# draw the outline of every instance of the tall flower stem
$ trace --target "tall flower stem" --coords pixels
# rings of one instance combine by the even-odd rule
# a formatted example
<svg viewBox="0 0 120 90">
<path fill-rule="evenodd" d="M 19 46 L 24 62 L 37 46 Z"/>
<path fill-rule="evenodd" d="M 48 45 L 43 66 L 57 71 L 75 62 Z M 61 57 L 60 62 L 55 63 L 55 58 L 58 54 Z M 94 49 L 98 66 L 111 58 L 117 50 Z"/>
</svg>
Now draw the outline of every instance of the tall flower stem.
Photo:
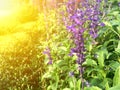
<svg viewBox="0 0 120 90">
<path fill-rule="evenodd" d="M 67 4 L 66 5 L 66 10 L 67 14 L 65 18 L 65 24 L 68 31 L 69 32 L 72 34 L 72 39 L 75 45 L 75 47 L 73 48 L 71 48 L 70 54 L 72 57 L 75 53 L 77 57 L 76 63 L 78 64 L 78 69 L 80 74 L 80 78 L 82 82 L 82 90 L 84 87 L 84 80 L 83 76 L 84 70 L 85 69 L 82 65 L 85 60 L 85 54 L 86 50 L 85 46 L 86 42 L 85 40 L 91 40 L 92 38 L 92 42 L 95 41 L 95 40 L 98 36 L 97 32 L 98 30 L 98 26 L 104 26 L 104 24 L 102 23 L 100 23 L 100 17 L 99 17 L 101 13 L 100 10 L 100 4 L 102 0 L 93 0 L 93 2 L 92 2 L 89 0 L 84 0 L 78 3 L 77 1 L 77 8 L 76 5 L 76 0 L 68 0 Z M 87 36 L 89 35 L 90 37 Z"/>
</svg>

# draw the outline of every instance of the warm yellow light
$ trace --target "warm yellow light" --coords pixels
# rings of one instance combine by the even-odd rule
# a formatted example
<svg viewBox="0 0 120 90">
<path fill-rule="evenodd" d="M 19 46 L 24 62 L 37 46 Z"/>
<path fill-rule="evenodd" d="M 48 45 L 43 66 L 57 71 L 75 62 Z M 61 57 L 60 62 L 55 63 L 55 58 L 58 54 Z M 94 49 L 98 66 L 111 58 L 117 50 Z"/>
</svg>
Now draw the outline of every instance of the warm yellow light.
<svg viewBox="0 0 120 90">
<path fill-rule="evenodd" d="M 8 10 L 12 8 L 13 8 L 14 5 L 13 0 L 0 0 L 0 10 Z"/>
<path fill-rule="evenodd" d="M 15 6 L 15 2 L 14 4 L 13 0 L 0 0 L 0 16 L 5 16 L 10 14 L 10 12 L 11 14 Z"/>
</svg>

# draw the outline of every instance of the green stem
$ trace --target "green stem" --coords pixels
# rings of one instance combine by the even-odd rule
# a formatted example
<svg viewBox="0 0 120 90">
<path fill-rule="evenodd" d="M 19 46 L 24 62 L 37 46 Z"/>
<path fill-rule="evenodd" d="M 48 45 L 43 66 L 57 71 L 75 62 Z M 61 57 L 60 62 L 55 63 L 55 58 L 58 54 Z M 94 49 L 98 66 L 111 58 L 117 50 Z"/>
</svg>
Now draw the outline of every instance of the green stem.
<svg viewBox="0 0 120 90">
<path fill-rule="evenodd" d="M 118 34 L 111 26 L 111 30 L 120 38 L 119 32 Z"/>
</svg>

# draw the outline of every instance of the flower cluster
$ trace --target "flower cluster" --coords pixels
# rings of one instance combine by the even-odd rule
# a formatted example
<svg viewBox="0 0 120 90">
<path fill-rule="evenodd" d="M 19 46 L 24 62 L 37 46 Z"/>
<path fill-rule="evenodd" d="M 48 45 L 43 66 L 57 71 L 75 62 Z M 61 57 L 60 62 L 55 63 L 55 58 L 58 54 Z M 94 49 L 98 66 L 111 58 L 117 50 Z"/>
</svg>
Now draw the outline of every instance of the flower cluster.
<svg viewBox="0 0 120 90">
<path fill-rule="evenodd" d="M 67 29 L 71 34 L 72 32 L 72 38 L 74 42 L 75 46 L 75 47 L 71 49 L 70 55 L 72 56 L 72 55 L 76 54 L 78 58 L 76 61 L 79 66 L 78 68 L 80 73 L 80 75 L 81 79 L 84 71 L 84 67 L 82 67 L 82 65 L 85 60 L 85 53 L 84 55 L 85 49 L 85 40 L 89 39 L 88 38 L 88 37 L 85 37 L 85 33 L 87 32 L 87 36 L 89 35 L 92 39 L 93 39 L 97 38 L 98 34 L 97 35 L 98 30 L 98 26 L 104 26 L 104 23 L 100 23 L 100 17 L 99 17 L 101 13 L 100 10 L 100 2 L 101 4 L 102 0 L 84 0 L 80 2 L 79 1 L 79 5 L 78 3 L 76 8 L 76 0 L 68 0 L 66 7 L 67 14 L 66 19 L 67 20 L 64 20 L 68 22 L 65 22 L 66 27 L 67 27 Z"/>
<path fill-rule="evenodd" d="M 83 63 L 85 58 L 84 53 L 85 50 L 84 45 L 84 37 L 83 35 L 85 34 L 83 34 L 85 30 L 84 26 L 83 28 L 84 24 L 83 26 L 85 20 L 83 19 L 85 19 L 84 16 L 85 15 L 83 11 L 80 9 L 76 8 L 76 2 L 74 1 L 69 0 L 69 2 L 67 4 L 67 13 L 68 11 L 67 21 L 70 21 L 66 24 L 67 26 L 68 31 L 72 33 L 73 34 L 72 38 L 74 42 L 75 46 L 74 48 L 71 48 L 70 56 L 71 54 L 71 56 L 75 54 L 77 55 L 78 59 L 76 61 L 79 66 L 78 68 L 80 73 L 80 77 L 82 77 L 82 74 L 84 70 L 84 68 L 82 68 L 82 63 Z"/>
</svg>

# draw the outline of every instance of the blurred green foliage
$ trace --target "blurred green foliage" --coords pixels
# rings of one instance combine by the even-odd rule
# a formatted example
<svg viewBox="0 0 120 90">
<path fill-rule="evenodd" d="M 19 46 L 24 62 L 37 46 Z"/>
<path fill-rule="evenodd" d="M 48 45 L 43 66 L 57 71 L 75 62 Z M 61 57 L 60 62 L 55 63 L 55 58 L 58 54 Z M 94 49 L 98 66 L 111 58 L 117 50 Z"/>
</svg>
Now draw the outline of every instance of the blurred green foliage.
<svg viewBox="0 0 120 90">
<path fill-rule="evenodd" d="M 8 23 L 0 23 L 0 80 L 0 90 L 81 90 L 81 84 L 82 80 L 79 75 L 78 67 L 76 63 L 77 58 L 75 54 L 73 57 L 69 57 L 70 48 L 74 46 L 73 41 L 71 39 L 71 33 L 67 32 L 63 22 L 61 12 L 65 9 L 64 5 L 58 9 L 50 10 L 46 13 L 47 12 L 39 12 L 36 8 L 26 5 L 19 9 L 15 15 L 15 18 L 11 18 L 12 20 L 5 21 Z M 120 85 L 119 81 L 120 77 L 120 40 L 119 42 L 120 36 L 120 24 L 119 26 L 120 21 L 119 19 L 120 15 L 119 11 L 120 7 L 117 6 L 119 1 L 117 0 L 108 0 L 108 2 L 104 9 L 106 13 L 103 15 L 102 19 L 105 24 L 105 27 L 100 28 L 98 32 L 99 36 L 96 40 L 96 44 L 93 46 L 91 41 L 86 41 L 85 45 L 86 49 L 86 59 L 83 65 L 86 68 L 83 75 L 84 79 L 84 90 L 119 90 Z M 54 64 L 48 65 L 49 58 L 42 53 L 49 46 L 51 56 Z M 89 85 L 85 84 L 88 82 Z"/>
</svg>

